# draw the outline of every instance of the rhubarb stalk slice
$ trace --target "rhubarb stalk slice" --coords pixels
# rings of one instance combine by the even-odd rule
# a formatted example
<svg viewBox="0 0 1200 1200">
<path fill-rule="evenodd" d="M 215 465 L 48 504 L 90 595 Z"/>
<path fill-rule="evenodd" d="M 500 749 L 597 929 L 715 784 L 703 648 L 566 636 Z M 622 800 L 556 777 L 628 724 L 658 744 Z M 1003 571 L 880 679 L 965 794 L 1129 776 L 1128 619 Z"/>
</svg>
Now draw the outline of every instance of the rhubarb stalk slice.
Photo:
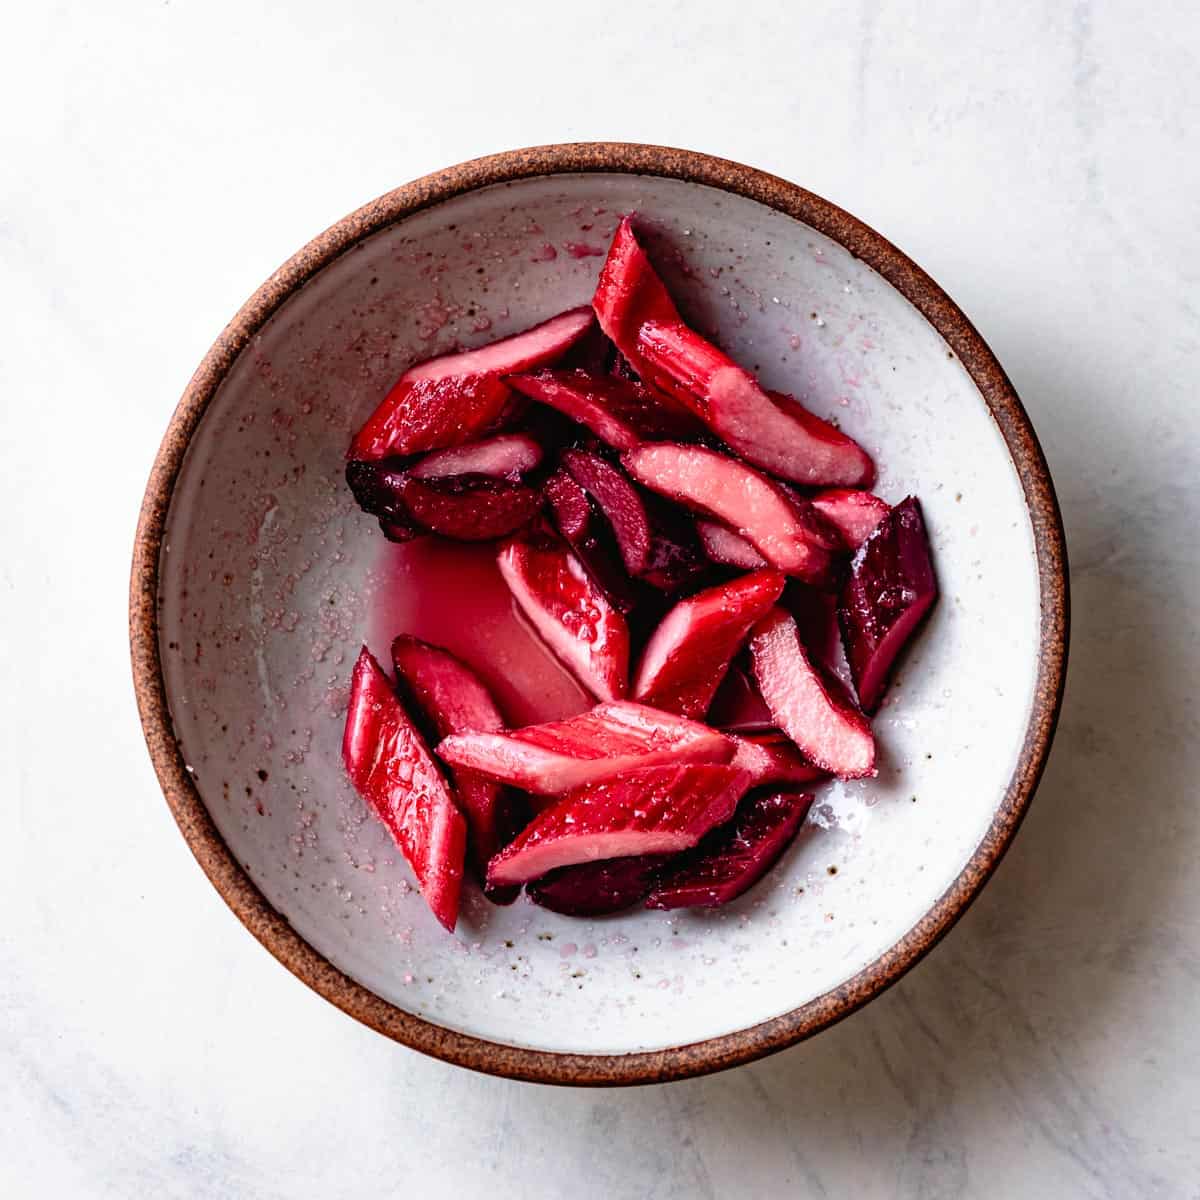
<svg viewBox="0 0 1200 1200">
<path fill-rule="evenodd" d="M 422 895 L 438 920 L 451 932 L 456 924 L 468 827 L 422 738 L 395 695 L 389 679 L 365 646 L 354 667 L 343 744 L 343 761 L 352 784 L 388 830 L 414 872 Z"/>
</svg>

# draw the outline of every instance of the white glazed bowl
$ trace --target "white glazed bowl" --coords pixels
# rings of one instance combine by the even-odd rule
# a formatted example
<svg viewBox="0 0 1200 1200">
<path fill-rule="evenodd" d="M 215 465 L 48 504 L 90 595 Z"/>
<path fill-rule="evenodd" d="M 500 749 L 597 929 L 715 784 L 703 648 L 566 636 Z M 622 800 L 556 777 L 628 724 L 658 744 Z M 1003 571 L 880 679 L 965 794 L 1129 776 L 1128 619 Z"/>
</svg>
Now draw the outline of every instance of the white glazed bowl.
<svg viewBox="0 0 1200 1200">
<path fill-rule="evenodd" d="M 648 1082 L 718 1069 L 785 1046 L 831 1023 L 892 983 L 951 925 L 996 865 L 1028 804 L 1050 746 L 1066 664 L 1065 549 L 1049 476 L 1024 411 L 986 345 L 948 298 L 904 256 L 853 218 L 793 185 L 719 159 L 651 147 L 584 144 L 497 155 L 406 186 L 345 219 L 286 264 L 244 307 L 202 364 L 179 406 L 154 468 L 137 537 L 131 615 L 136 684 L 148 742 L 168 800 L 199 861 L 240 918 L 292 971 L 347 1011 L 411 1046 L 478 1069 L 560 1083 Z M 635 210 L 682 311 L 774 386 L 838 422 L 876 455 L 885 499 L 918 493 L 931 531 L 942 596 L 877 724 L 883 766 L 877 780 L 825 785 L 802 836 L 762 884 L 723 910 L 568 919 L 521 901 L 498 909 L 473 896 L 453 938 L 430 917 L 397 850 L 345 781 L 339 751 L 349 669 L 363 640 L 386 657 L 394 583 L 377 524 L 357 510 L 343 482 L 344 450 L 353 432 L 408 362 L 519 330 L 588 299 L 618 214 Z"/>
</svg>

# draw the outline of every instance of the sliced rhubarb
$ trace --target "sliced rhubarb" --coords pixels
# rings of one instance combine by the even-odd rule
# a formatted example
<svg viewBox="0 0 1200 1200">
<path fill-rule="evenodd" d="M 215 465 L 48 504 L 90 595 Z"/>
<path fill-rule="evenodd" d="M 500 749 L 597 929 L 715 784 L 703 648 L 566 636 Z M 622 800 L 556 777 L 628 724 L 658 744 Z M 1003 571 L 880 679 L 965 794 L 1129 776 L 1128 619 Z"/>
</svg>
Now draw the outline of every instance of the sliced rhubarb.
<svg viewBox="0 0 1200 1200">
<path fill-rule="evenodd" d="M 535 904 L 564 915 L 585 917 L 605 915 L 623 910 L 641 902 L 648 896 L 670 856 L 656 855 L 640 855 L 578 864 L 559 868 L 527 884 L 526 891 Z"/>
<path fill-rule="evenodd" d="M 508 541 L 498 554 L 498 566 L 517 604 L 547 646 L 591 693 L 601 700 L 621 699 L 627 692 L 630 646 L 627 622 L 566 543 L 547 529 L 534 528 Z"/>
<path fill-rule="evenodd" d="M 592 496 L 611 527 L 626 570 L 632 576 L 662 590 L 675 592 L 701 575 L 706 566 L 693 525 L 639 489 L 622 470 L 595 454 L 580 450 L 565 450 L 562 455 L 562 464 L 579 485 Z"/>
<path fill-rule="evenodd" d="M 824 545 L 824 523 L 807 508 L 797 506 L 791 497 L 764 475 L 736 459 L 702 447 L 661 443 L 641 446 L 622 455 L 622 462 L 631 475 L 643 485 L 688 507 L 704 512 L 730 527 L 753 544 L 768 562 L 786 573 L 823 587 L 833 580 L 834 557 Z"/>
<path fill-rule="evenodd" d="M 498 731 L 505 724 L 488 689 L 471 668 L 446 650 L 405 634 L 398 636 L 391 645 L 398 686 L 438 740 L 454 734 Z M 510 790 L 488 778 L 457 768 L 453 772 L 457 800 L 468 822 L 470 858 L 481 883 L 485 881 L 488 860 L 512 839 L 521 826 L 523 804 Z M 510 903 L 516 896 L 512 891 L 489 895 L 496 903 Z"/>
<path fill-rule="evenodd" d="M 622 566 L 611 530 L 596 512 L 588 495 L 566 470 L 560 469 L 544 483 L 543 492 L 553 523 L 614 607 L 624 614 L 632 612 L 638 601 L 638 591 Z"/>
<path fill-rule="evenodd" d="M 388 830 L 414 871 L 421 893 L 438 920 L 451 932 L 456 924 L 468 827 L 422 738 L 395 695 L 387 675 L 364 646 L 354 667 L 343 745 L 343 759 L 352 784 Z"/>
<path fill-rule="evenodd" d="M 742 803 L 732 823 L 709 834 L 694 852 L 687 855 L 661 879 L 647 901 L 647 907 L 662 909 L 693 907 L 716 907 L 737 898 L 758 882 L 777 861 L 796 836 L 813 801 L 812 794 L 795 791 L 776 791 L 749 797 Z"/>
<path fill-rule="evenodd" d="M 666 406 L 646 387 L 611 376 L 601 377 L 577 371 L 545 371 L 530 375 L 512 376 L 507 382 L 528 397 L 552 408 L 586 428 L 607 444 L 621 450 L 630 449 L 644 441 L 684 439 L 702 434 L 705 428 L 687 414 Z"/>
<path fill-rule="evenodd" d="M 933 604 L 938 593 L 926 529 L 918 499 L 910 496 L 892 509 L 855 554 L 839 611 L 846 654 L 861 705 L 869 713 L 879 706 L 893 664 Z"/>
<path fill-rule="evenodd" d="M 436 380 L 473 375 L 507 375 L 527 371 L 556 361 L 587 333 L 593 322 L 593 314 L 589 307 L 583 306 L 562 313 L 521 333 L 491 343 L 476 349 L 430 359 L 409 369 L 400 381 Z"/>
<path fill-rule="evenodd" d="M 777 730 L 765 733 L 747 733 L 735 739 L 737 748 L 732 763 L 749 771 L 752 777 L 752 787 L 805 783 L 823 779 L 828 774 L 809 762 L 790 739 Z"/>
<path fill-rule="evenodd" d="M 702 724 L 635 703 L 624 701 L 602 704 L 573 718 L 499 733 L 475 733 L 448 737 L 437 746 L 437 754 L 446 762 L 522 788 L 535 794 L 552 795 L 632 770 L 670 763 L 728 763 L 735 748 L 728 737 Z"/>
<path fill-rule="evenodd" d="M 775 722 L 752 679 L 740 663 L 734 662 L 717 691 L 706 717 L 707 723 L 726 732 L 742 734 L 772 732 L 775 728 Z"/>
<path fill-rule="evenodd" d="M 675 605 L 661 622 L 644 648 L 633 690 L 634 699 L 651 706 L 695 719 L 703 718 L 736 653 L 740 650 L 752 627 L 778 601 L 787 580 L 776 570 L 768 569 L 749 574 L 705 590 Z"/>
<path fill-rule="evenodd" d="M 543 448 L 535 438 L 523 433 L 500 435 L 472 443 L 429 453 L 408 470 L 409 476 L 419 479 L 433 479 L 478 474 L 494 477 L 515 478 L 539 465 L 543 457 Z"/>
<path fill-rule="evenodd" d="M 420 529 L 404 520 L 384 518 L 380 518 L 379 522 L 381 530 L 387 540 L 398 544 L 402 544 L 424 535 L 427 531 Z"/>
<path fill-rule="evenodd" d="M 847 547 L 856 550 L 890 511 L 888 505 L 873 493 L 856 489 L 829 489 L 811 496 L 810 502 L 816 510 L 836 527 Z"/>
<path fill-rule="evenodd" d="M 712 828 L 730 819 L 748 783 L 748 773 L 725 765 L 691 764 L 648 768 L 580 787 L 537 816 L 515 840 L 491 861 L 488 877 L 492 885 L 517 884 L 542 877 L 556 869 L 583 862 L 637 856 L 677 853 L 691 848 Z"/>
<path fill-rule="evenodd" d="M 651 380 L 681 399 L 690 397 L 693 411 L 723 440 L 748 461 L 785 478 L 810 486 L 834 485 L 865 486 L 874 478 L 874 465 L 868 454 L 852 439 L 791 400 L 779 401 L 764 391 L 752 375 L 682 322 L 650 319 L 638 330 L 635 361 L 646 365 Z"/>
<path fill-rule="evenodd" d="M 476 438 L 501 424 L 512 399 L 511 389 L 496 376 L 476 375 L 399 381 L 355 436 L 348 458 L 371 461 L 460 444 Z"/>
<path fill-rule="evenodd" d="M 630 217 L 626 216 L 621 221 L 615 233 L 599 277 L 592 304 L 600 327 L 638 374 L 644 374 L 637 343 L 639 330 L 646 321 L 677 322 L 679 314 L 667 290 L 637 240 Z"/>
<path fill-rule="evenodd" d="M 713 562 L 745 570 L 752 570 L 767 566 L 766 560 L 749 541 L 720 522 L 699 518 L 696 522 L 696 529 L 706 554 Z"/>
<path fill-rule="evenodd" d="M 843 778 L 860 778 L 875 773 L 875 744 L 868 722 L 843 693 L 839 683 L 813 665 L 801 642 L 794 618 L 778 607 L 761 620 L 752 633 L 750 645 L 754 676 L 759 690 L 778 725 L 814 765 Z"/>
</svg>

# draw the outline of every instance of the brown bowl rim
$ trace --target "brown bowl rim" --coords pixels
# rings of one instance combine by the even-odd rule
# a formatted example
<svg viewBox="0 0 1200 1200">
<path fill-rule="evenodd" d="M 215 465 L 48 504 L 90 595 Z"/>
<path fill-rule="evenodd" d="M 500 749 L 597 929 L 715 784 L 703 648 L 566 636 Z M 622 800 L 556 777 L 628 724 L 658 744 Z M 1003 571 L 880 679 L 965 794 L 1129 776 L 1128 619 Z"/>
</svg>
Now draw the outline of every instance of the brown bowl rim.
<svg viewBox="0 0 1200 1200">
<path fill-rule="evenodd" d="M 1063 695 L 1069 635 L 1067 556 L 1061 517 L 1048 467 L 1029 418 L 997 359 L 965 315 L 921 268 L 874 230 L 828 201 L 792 183 L 742 164 L 687 150 L 640 144 L 601 142 L 538 146 L 475 159 L 403 185 L 344 217 L 287 261 L 245 303 L 208 352 L 182 394 L 154 462 L 140 511 L 132 565 L 129 614 L 133 676 L 140 718 L 155 770 L 173 816 L 205 874 L 240 920 L 285 967 L 344 1012 L 398 1042 L 460 1066 L 526 1081 L 594 1086 L 663 1082 L 722 1070 L 786 1048 L 847 1016 L 898 980 L 948 932 L 995 870 L 1028 809 L 1049 754 Z M 213 824 L 176 744 L 163 679 L 158 633 L 159 559 L 171 496 L 191 439 L 217 389 L 241 350 L 292 293 L 355 243 L 414 213 L 475 189 L 537 176 L 572 173 L 645 174 L 694 182 L 752 199 L 801 221 L 837 241 L 898 289 L 938 331 L 975 382 L 1004 439 L 1022 485 L 1033 528 L 1039 575 L 1042 622 L 1034 700 L 1019 761 L 994 820 L 959 876 L 904 938 L 842 985 L 782 1015 L 735 1032 L 667 1049 L 611 1055 L 557 1053 L 505 1045 L 444 1028 L 400 1009 L 346 976 L 298 935 L 267 901 L 236 860 Z"/>
</svg>

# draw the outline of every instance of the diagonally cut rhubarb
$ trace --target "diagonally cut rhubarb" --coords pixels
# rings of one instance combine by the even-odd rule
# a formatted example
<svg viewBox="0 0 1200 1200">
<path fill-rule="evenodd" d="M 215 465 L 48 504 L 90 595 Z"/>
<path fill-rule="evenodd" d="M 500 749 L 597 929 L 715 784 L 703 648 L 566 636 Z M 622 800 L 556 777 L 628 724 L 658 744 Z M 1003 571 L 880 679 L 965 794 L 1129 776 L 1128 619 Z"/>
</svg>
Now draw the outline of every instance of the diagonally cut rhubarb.
<svg viewBox="0 0 1200 1200">
<path fill-rule="evenodd" d="M 543 448 L 536 439 L 525 433 L 500 434 L 480 441 L 428 453 L 408 470 L 409 476 L 419 479 L 436 479 L 476 474 L 494 477 L 514 478 L 537 467 L 543 459 Z"/>
<path fill-rule="evenodd" d="M 881 700 L 893 664 L 935 602 L 938 592 L 926 529 L 919 501 L 911 496 L 895 506 L 857 551 L 838 611 L 847 658 L 861 704 L 866 712 L 874 712 Z"/>
<path fill-rule="evenodd" d="M 750 645 L 754 676 L 760 692 L 778 725 L 813 764 L 842 778 L 858 778 L 875 774 L 875 742 L 866 719 L 841 692 L 839 684 L 813 666 L 799 638 L 795 619 L 778 607 L 761 620 L 751 635 Z"/>
<path fill-rule="evenodd" d="M 638 330 L 636 354 L 650 372 L 649 378 L 679 398 L 690 398 L 693 411 L 724 441 L 749 462 L 792 481 L 810 486 L 832 485 L 867 486 L 874 477 L 874 465 L 865 451 L 855 441 L 788 398 L 778 399 L 765 392 L 752 375 L 682 322 L 650 319 Z"/>
<path fill-rule="evenodd" d="M 693 907 L 714 907 L 727 903 L 743 894 L 765 875 L 796 836 L 813 801 L 812 794 L 791 790 L 750 795 L 739 807 L 733 821 L 709 834 L 693 852 L 681 857 L 674 869 L 668 868 L 647 900 L 647 907 L 662 909 Z"/>
<path fill-rule="evenodd" d="M 747 733 L 735 738 L 737 748 L 732 763 L 751 772 L 753 787 L 814 782 L 826 778 L 828 773 L 810 763 L 790 739 L 777 730 L 764 733 Z"/>
<path fill-rule="evenodd" d="M 853 550 L 857 549 L 888 514 L 890 508 L 882 499 L 870 492 L 856 489 L 827 489 L 810 497 L 810 504 L 838 530 L 846 546 Z"/>
<path fill-rule="evenodd" d="M 819 586 L 829 586 L 834 578 L 835 557 L 823 544 L 824 526 L 769 478 L 736 459 L 703 447 L 664 443 L 640 446 L 622 455 L 622 463 L 638 482 L 670 499 L 718 519 L 754 545 L 768 562 L 786 573 Z"/>
<path fill-rule="evenodd" d="M 391 835 L 412 868 L 425 901 L 444 927 L 453 932 L 457 917 L 467 833 L 466 824 L 422 738 L 395 695 L 387 675 L 364 646 L 354 668 L 343 745 L 343 759 L 350 781 Z"/>
<path fill-rule="evenodd" d="M 540 814 L 490 865 L 488 877 L 492 885 L 518 884 L 543 877 L 551 871 L 578 863 L 635 856 L 677 853 L 695 846 L 708 831 L 731 817 L 748 783 L 747 773 L 726 765 L 695 764 L 654 767 L 580 787 Z"/>
<path fill-rule="evenodd" d="M 749 541 L 720 522 L 706 519 L 697 519 L 696 528 L 706 554 L 713 562 L 745 570 L 753 570 L 766 566 L 767 562 Z"/>
<path fill-rule="evenodd" d="M 753 626 L 781 596 L 786 580 L 780 572 L 768 568 L 707 589 L 680 602 L 669 611 L 645 645 L 633 690 L 634 698 L 643 703 L 694 719 L 703 718 L 736 653 L 740 650 Z"/>
<path fill-rule="evenodd" d="M 448 737 L 436 747 L 439 757 L 454 766 L 468 769 L 538 794 L 551 795 L 632 770 L 668 763 L 700 762 L 725 763 L 732 757 L 735 747 L 729 738 L 705 725 L 628 701 L 603 704 L 570 719 L 499 733 L 475 733 Z"/>
<path fill-rule="evenodd" d="M 601 700 L 620 699 L 627 691 L 630 647 L 628 624 L 567 544 L 548 529 L 534 527 L 504 543 L 496 561 L 517 605 L 547 646 L 591 693 Z"/>
</svg>

